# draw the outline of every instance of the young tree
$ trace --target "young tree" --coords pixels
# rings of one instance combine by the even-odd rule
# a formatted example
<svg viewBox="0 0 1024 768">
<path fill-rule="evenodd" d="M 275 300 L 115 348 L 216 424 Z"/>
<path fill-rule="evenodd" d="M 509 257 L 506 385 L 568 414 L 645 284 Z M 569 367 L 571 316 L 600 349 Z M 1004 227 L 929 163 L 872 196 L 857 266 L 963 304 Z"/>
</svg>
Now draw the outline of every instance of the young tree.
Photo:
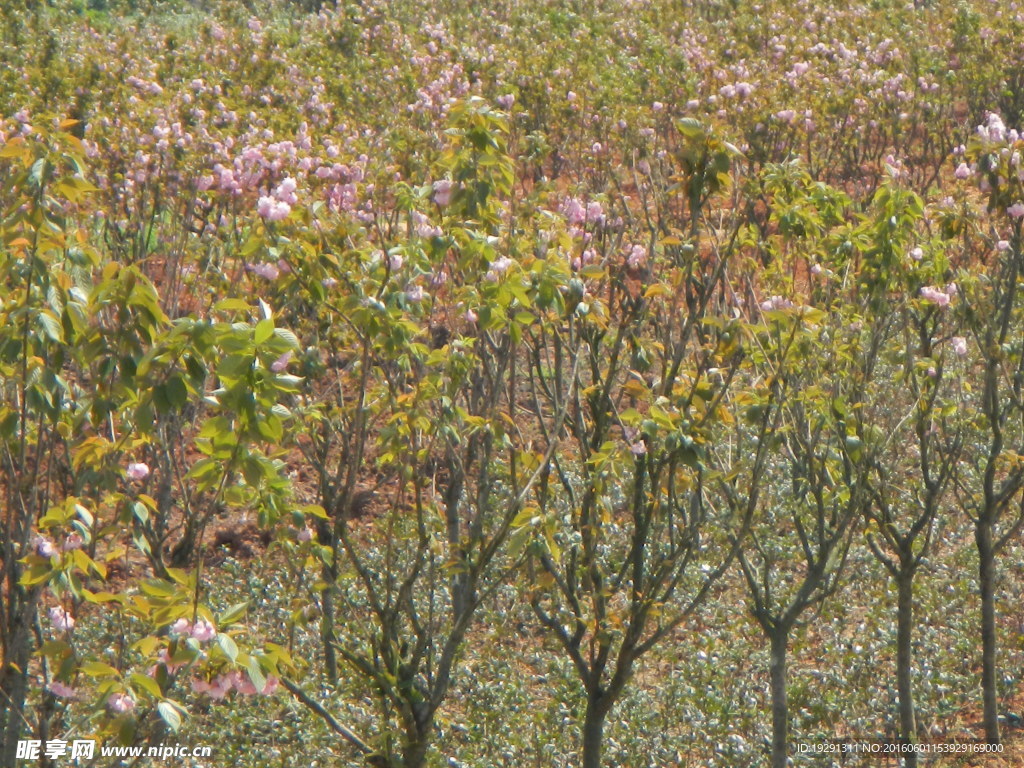
<svg viewBox="0 0 1024 768">
<path fill-rule="evenodd" d="M 772 713 L 771 767 L 785 768 L 788 757 L 787 653 L 791 636 L 806 611 L 836 592 L 851 542 L 852 525 L 863 505 L 854 467 L 847 454 L 857 439 L 842 433 L 832 415 L 833 403 L 843 398 L 850 385 L 849 370 L 839 362 L 847 353 L 841 347 L 856 344 L 844 336 L 843 325 L 826 323 L 824 313 L 804 307 L 767 311 L 765 331 L 759 337 L 763 351 L 752 358 L 755 378 L 771 382 L 780 412 L 778 428 L 764 438 L 774 445 L 770 463 L 756 485 L 741 488 L 722 486 L 724 498 L 734 511 L 755 507 L 748 542 L 737 557 L 749 598 L 751 614 L 769 642 Z"/>
<path fill-rule="evenodd" d="M 727 268 L 736 246 L 738 222 L 730 222 L 722 231 L 702 237 L 698 221 L 709 196 L 725 187 L 734 150 L 694 122 L 681 125 L 679 185 L 690 220 L 687 244 L 672 236 L 658 244 L 652 227 L 649 246 L 628 245 L 599 226 L 592 240 L 576 227 L 576 248 L 590 241 L 600 248 L 572 283 L 563 319 L 530 331 L 529 389 L 535 415 L 568 409 L 567 436 L 551 466 L 544 468 L 531 503 L 516 522 L 516 542 L 527 548 L 530 602 L 539 621 L 572 664 L 585 693 L 582 721 L 582 767 L 600 767 L 606 720 L 626 688 L 641 657 L 668 637 L 701 603 L 732 561 L 749 519 L 749 512 L 724 510 L 707 503 L 707 486 L 718 481 L 718 474 L 706 466 L 706 454 L 718 429 L 733 422 L 730 386 L 745 351 L 743 323 L 714 311 L 722 303 Z M 764 469 L 765 451 L 756 451 L 750 472 L 755 475 Z M 538 426 L 548 440 L 559 439 L 540 420 Z M 760 427 L 765 431 L 771 417 L 767 407 Z"/>
<path fill-rule="evenodd" d="M 859 438 L 862 448 L 852 455 L 865 489 L 869 547 L 897 588 L 897 627 L 896 660 L 900 739 L 907 744 L 915 744 L 918 738 L 912 681 L 915 577 L 932 548 L 936 522 L 944 509 L 960 450 L 960 427 L 956 417 L 965 371 L 957 355 L 962 340 L 955 336 L 957 284 L 947 282 L 949 267 L 941 244 L 920 251 L 917 258 L 909 256 L 924 206 L 916 195 L 888 184 L 876 195 L 863 229 L 873 244 L 861 269 L 867 338 L 861 357 L 862 384 L 853 401 L 836 401 L 833 413 Z M 905 765 L 917 766 L 917 752 L 905 753 Z"/>
<path fill-rule="evenodd" d="M 981 126 L 968 147 L 968 158 L 989 195 L 989 209 L 992 213 L 992 230 L 979 238 L 966 223 L 949 218 L 946 228 L 961 236 L 966 258 L 983 258 L 984 274 L 965 282 L 963 304 L 966 337 L 958 343 L 958 354 L 979 361 L 982 377 L 964 416 L 965 430 L 963 458 L 953 478 L 957 501 L 972 521 L 978 556 L 978 572 L 981 613 L 983 718 L 986 740 L 994 745 L 1000 742 L 999 724 L 997 639 L 995 594 L 997 556 L 1024 525 L 1024 383 L 1024 294 L 1021 290 L 1021 277 L 1024 272 L 1024 241 L 1021 228 L 1024 221 L 1024 184 L 1011 159 L 1019 156 L 1022 143 L 1014 130 L 1008 132 L 997 115 L 990 115 L 987 126 Z"/>
<path fill-rule="evenodd" d="M 532 252 L 532 239 L 516 228 L 531 222 L 502 218 L 502 207 L 513 182 L 506 118 L 475 99 L 452 110 L 451 146 L 437 162 L 438 180 L 431 186 L 405 188 L 396 203 L 407 225 L 380 251 L 369 247 L 330 257 L 328 268 L 347 287 L 340 302 L 320 305 L 329 313 L 323 331 L 335 346 L 354 352 L 336 375 L 320 370 L 306 415 L 308 428 L 303 449 L 317 476 L 322 503 L 331 513 L 312 549 L 323 564 L 322 631 L 329 671 L 337 655 L 375 692 L 380 706 L 376 739 L 364 740 L 338 723 L 326 708 L 289 680 L 286 685 L 355 747 L 369 765 L 410 768 L 425 766 L 435 735 L 435 719 L 450 690 L 468 632 L 480 607 L 509 576 L 504 547 L 531 490 L 555 453 L 567 414 L 567 405 L 539 415 L 541 438 L 520 429 L 524 329 L 559 315 L 569 267 L 553 252 L 541 257 Z M 372 460 L 379 475 L 378 496 L 386 494 L 387 509 L 375 522 L 386 537 L 382 547 L 367 547 L 353 520 L 353 502 Z M 296 260 L 295 273 L 305 289 L 319 284 L 318 266 Z"/>
</svg>

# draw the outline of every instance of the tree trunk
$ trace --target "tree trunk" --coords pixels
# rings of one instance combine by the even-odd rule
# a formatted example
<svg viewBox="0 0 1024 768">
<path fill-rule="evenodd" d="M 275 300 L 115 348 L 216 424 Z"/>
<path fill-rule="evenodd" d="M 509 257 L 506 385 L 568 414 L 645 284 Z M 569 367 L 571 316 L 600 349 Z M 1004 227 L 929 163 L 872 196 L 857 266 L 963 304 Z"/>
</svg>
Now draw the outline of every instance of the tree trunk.
<svg viewBox="0 0 1024 768">
<path fill-rule="evenodd" d="M 770 684 L 772 704 L 772 745 L 771 768 L 787 768 L 788 734 L 787 665 L 788 628 L 775 628 L 770 635 Z"/>
<path fill-rule="evenodd" d="M 917 742 L 917 733 L 912 685 L 912 650 L 911 643 L 913 623 L 913 570 L 903 570 L 896 577 L 898 592 L 897 619 L 897 684 L 899 701 L 900 739 L 909 745 Z M 916 768 L 918 762 L 916 753 L 910 751 L 904 755 L 904 768 Z"/>
<path fill-rule="evenodd" d="M 990 744 L 1000 744 L 998 713 L 996 653 L 997 647 L 994 595 L 994 556 L 992 525 L 989 520 L 981 520 L 976 524 L 975 535 L 979 558 L 979 588 L 981 604 L 982 665 L 983 719 L 986 741 Z"/>
<path fill-rule="evenodd" d="M 409 739 L 403 749 L 403 757 L 402 764 L 403 768 L 423 768 L 426 764 L 426 758 L 430 743 L 430 729 L 421 732 Z"/>
<path fill-rule="evenodd" d="M 325 671 L 328 680 L 332 686 L 337 686 L 339 681 L 339 670 L 335 645 L 336 639 L 334 630 L 335 618 L 334 592 L 336 583 L 331 569 L 325 569 L 324 574 L 329 580 L 321 596 L 322 611 L 321 622 L 321 639 L 324 657 Z"/>
<path fill-rule="evenodd" d="M 24 602 L 19 605 L 15 602 L 17 614 L 14 618 L 15 625 L 11 633 L 8 648 L 9 657 L 3 660 L 4 667 L 0 672 L 0 726 L 3 730 L 0 745 L 0 768 L 16 768 L 18 762 L 16 758 L 17 744 L 22 735 L 22 728 L 25 722 L 23 711 L 27 692 L 28 670 L 32 652 L 30 627 L 33 622 L 36 603 L 35 591 L 27 595 Z"/>
<path fill-rule="evenodd" d="M 588 693 L 588 700 L 583 727 L 583 751 L 581 768 L 600 768 L 603 743 L 603 730 L 608 710 L 604 696 L 599 691 L 594 693 Z"/>
</svg>

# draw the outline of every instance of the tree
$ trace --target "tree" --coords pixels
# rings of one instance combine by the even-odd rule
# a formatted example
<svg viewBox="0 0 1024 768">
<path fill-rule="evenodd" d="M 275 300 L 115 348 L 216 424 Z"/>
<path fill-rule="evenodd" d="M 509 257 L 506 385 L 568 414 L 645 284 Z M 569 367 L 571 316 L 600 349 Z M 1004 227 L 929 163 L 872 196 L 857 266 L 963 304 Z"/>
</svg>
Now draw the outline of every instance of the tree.
<svg viewBox="0 0 1024 768">
<path fill-rule="evenodd" d="M 657 246 L 653 224 L 648 246 L 629 245 L 593 216 L 586 223 L 567 206 L 573 249 L 581 248 L 577 278 L 571 281 L 563 316 L 530 331 L 529 389 L 535 415 L 568 409 L 567 435 L 550 467 L 544 467 L 530 506 L 517 521 L 516 543 L 529 551 L 527 589 L 534 614 L 572 664 L 585 693 L 582 720 L 582 767 L 600 767 L 606 720 L 628 684 L 641 657 L 664 640 L 698 608 L 733 560 L 750 514 L 718 509 L 707 503 L 707 488 L 719 477 L 705 462 L 718 427 L 733 422 L 730 387 L 745 350 L 743 323 L 715 311 L 725 303 L 724 284 L 739 225 L 702 238 L 698 221 L 709 196 L 729 186 L 728 170 L 736 151 L 692 120 L 680 124 L 678 189 L 689 213 L 688 243 L 670 235 Z M 751 472 L 763 471 L 766 452 L 758 451 Z M 538 420 L 547 441 L 559 438 Z M 771 420 L 767 408 L 761 429 Z M 596 232 L 581 231 L 588 223 Z"/>
</svg>

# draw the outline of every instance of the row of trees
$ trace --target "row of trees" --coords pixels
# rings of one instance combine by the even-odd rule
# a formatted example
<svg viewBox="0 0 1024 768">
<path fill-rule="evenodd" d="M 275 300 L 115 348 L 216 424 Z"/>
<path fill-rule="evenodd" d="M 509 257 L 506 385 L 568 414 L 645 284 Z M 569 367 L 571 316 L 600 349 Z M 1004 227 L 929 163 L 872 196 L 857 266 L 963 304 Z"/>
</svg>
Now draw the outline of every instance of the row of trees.
<svg viewBox="0 0 1024 768">
<path fill-rule="evenodd" d="M 424 186 L 397 185 L 371 224 L 299 206 L 285 219 L 253 217 L 232 253 L 207 255 L 188 304 L 173 290 L 185 266 L 170 264 L 161 293 L 136 265 L 107 262 L 84 223 L 91 195 L 77 139 L 63 130 L 7 140 L 1 338 L 3 376 L 3 667 L 0 685 L 6 767 L 36 701 L 31 727 L 45 739 L 77 715 L 124 741 L 157 740 L 186 714 L 183 691 L 235 680 L 237 690 L 266 691 L 272 677 L 331 725 L 371 766 L 424 766 L 475 620 L 498 589 L 512 582 L 579 679 L 583 768 L 600 766 L 604 726 L 644 658 L 704 606 L 724 579 L 736 577 L 770 649 L 774 768 L 787 764 L 787 654 L 793 633 L 814 607 L 840 589 L 849 549 L 865 542 L 895 584 L 900 738 L 918 739 L 913 692 L 914 585 L 941 520 L 967 514 L 977 541 L 986 740 L 999 742 L 995 584 L 998 555 L 1024 522 L 1024 360 L 1020 181 L 993 161 L 1006 141 L 978 138 L 968 155 L 989 189 L 989 211 L 980 210 L 966 185 L 955 202 L 931 209 L 893 177 L 864 202 L 813 179 L 799 163 L 771 164 L 752 174 L 742 153 L 696 121 L 677 122 L 665 164 L 654 170 L 640 208 L 624 196 L 566 201 L 559 216 L 520 195 L 507 116 L 474 99 L 453 109 L 447 150 L 434 159 Z M 260 511 L 316 604 L 326 677 L 336 683 L 343 663 L 364 680 L 379 705 L 372 736 L 360 736 L 305 689 L 283 645 L 241 646 L 245 606 L 208 606 L 200 545 L 211 518 L 231 508 Z M 100 602 L 120 615 L 117 658 L 100 661 L 74 623 L 98 620 Z M 303 507 L 286 480 L 286 449 L 314 472 L 317 498 Z M 370 529 L 351 524 L 370 488 L 384 508 Z M 95 695 L 83 714 L 56 705 L 70 688 Z M 121 590 L 102 585 L 113 562 L 136 576 Z M 255 306 L 236 287 L 244 278 L 264 296 Z M 28 682 L 42 679 L 47 691 L 34 697 Z"/>
</svg>

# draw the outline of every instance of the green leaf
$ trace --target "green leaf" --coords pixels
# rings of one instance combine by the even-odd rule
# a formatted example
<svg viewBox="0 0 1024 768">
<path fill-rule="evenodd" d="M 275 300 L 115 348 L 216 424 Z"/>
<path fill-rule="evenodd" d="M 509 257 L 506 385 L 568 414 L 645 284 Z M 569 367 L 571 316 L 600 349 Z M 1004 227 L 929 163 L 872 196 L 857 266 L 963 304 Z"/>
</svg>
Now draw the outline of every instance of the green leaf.
<svg viewBox="0 0 1024 768">
<path fill-rule="evenodd" d="M 180 713 L 177 707 L 168 701 L 161 701 L 157 707 L 160 717 L 165 721 L 172 731 L 176 732 L 180 729 L 182 722 Z"/>
<path fill-rule="evenodd" d="M 256 658 L 251 656 L 247 667 L 247 672 L 250 679 L 258 692 L 262 692 L 266 686 L 266 678 Z"/>
<path fill-rule="evenodd" d="M 238 659 L 239 650 L 234 640 L 228 635 L 224 633 L 219 633 L 216 641 L 218 645 L 230 661 L 234 662 Z"/>
<path fill-rule="evenodd" d="M 136 673 L 130 676 L 131 683 L 138 688 L 143 690 L 155 698 L 159 698 L 163 695 L 159 684 L 152 678 L 146 675 Z"/>
<path fill-rule="evenodd" d="M 242 299 L 236 298 L 228 298 L 217 303 L 213 306 L 215 311 L 246 311 L 250 309 L 250 305 Z"/>
<path fill-rule="evenodd" d="M 260 321 L 255 327 L 254 336 L 254 341 L 257 345 L 261 345 L 271 338 L 274 334 L 274 324 L 273 320 L 268 318 Z"/>
<path fill-rule="evenodd" d="M 119 677 L 120 673 L 117 669 L 110 665 L 96 661 L 88 661 L 81 664 L 80 671 L 84 674 L 91 677 Z"/>
<path fill-rule="evenodd" d="M 217 617 L 217 625 L 221 627 L 225 627 L 239 620 L 245 613 L 249 605 L 249 601 L 245 601 L 233 605 Z"/>
</svg>

